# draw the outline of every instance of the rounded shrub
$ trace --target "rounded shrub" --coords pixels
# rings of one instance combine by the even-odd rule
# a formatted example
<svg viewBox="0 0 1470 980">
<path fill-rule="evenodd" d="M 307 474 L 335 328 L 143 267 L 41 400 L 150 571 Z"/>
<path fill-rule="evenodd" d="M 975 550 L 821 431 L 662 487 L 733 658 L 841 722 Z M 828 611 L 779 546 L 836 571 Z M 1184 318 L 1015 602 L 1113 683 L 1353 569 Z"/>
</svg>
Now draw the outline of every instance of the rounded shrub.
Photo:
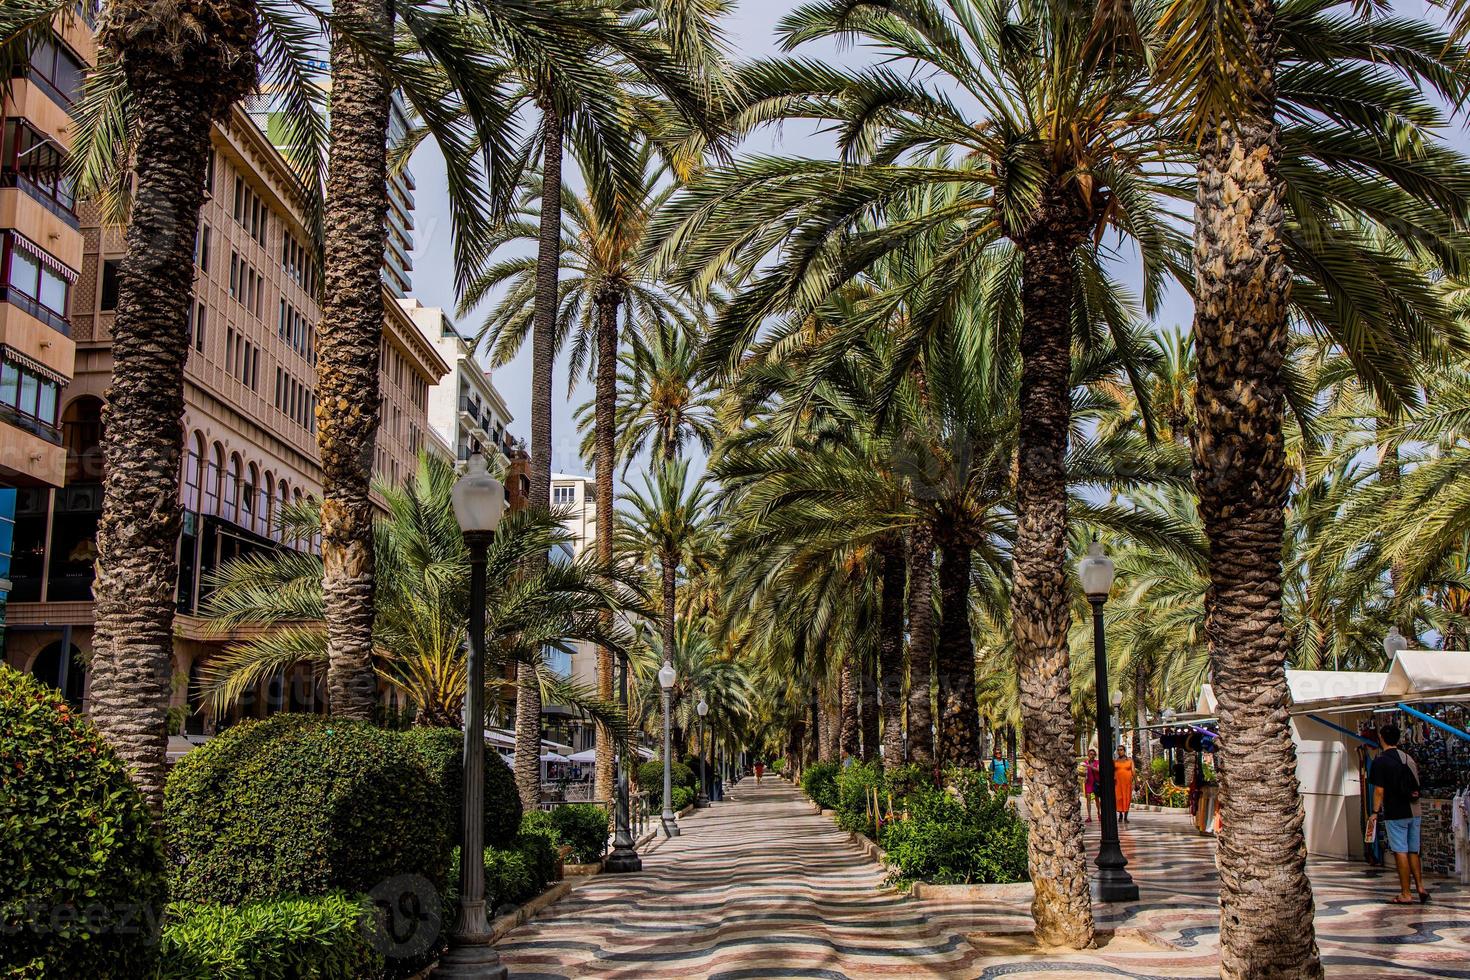
<svg viewBox="0 0 1470 980">
<path fill-rule="evenodd" d="M 641 790 L 649 794 L 652 803 L 660 805 L 662 798 L 663 776 L 663 762 L 656 759 L 643 762 L 638 769 L 638 784 Z M 697 782 L 695 775 L 685 764 L 675 761 L 670 768 L 672 786 L 676 790 L 682 787 L 688 788 L 692 791 Z"/>
<path fill-rule="evenodd" d="M 463 733 L 453 729 L 419 727 L 408 730 L 402 736 L 423 758 L 436 782 L 448 839 L 457 846 L 462 840 Z M 484 845 L 491 847 L 504 847 L 514 839 L 520 828 L 522 807 L 512 771 L 496 753 L 487 749 L 484 755 Z"/>
<path fill-rule="evenodd" d="M 579 863 L 592 863 L 600 860 L 606 849 L 609 825 L 608 813 L 602 807 L 588 803 L 558 806 L 550 813 L 550 822 L 560 841 L 572 848 L 572 861 Z"/>
<path fill-rule="evenodd" d="M 174 866 L 174 899 L 235 904 L 292 895 L 321 895 L 336 890 L 363 894 L 394 878 L 419 875 L 436 888 L 442 886 L 449 848 L 443 823 L 441 791 L 423 758 L 401 735 L 364 723 L 297 715 L 284 715 L 230 729 L 180 760 L 166 786 L 164 824 Z"/>
<path fill-rule="evenodd" d="M 835 809 L 838 803 L 837 780 L 840 765 L 835 762 L 818 762 L 809 766 L 802 772 L 801 787 L 811 801 L 824 809 Z"/>
<path fill-rule="evenodd" d="M 156 958 L 154 932 L 167 900 L 163 854 L 145 804 L 123 765 L 89 721 L 77 714 L 56 690 L 28 675 L 0 665 L 0 976 L 139 976 L 147 974 Z"/>
</svg>

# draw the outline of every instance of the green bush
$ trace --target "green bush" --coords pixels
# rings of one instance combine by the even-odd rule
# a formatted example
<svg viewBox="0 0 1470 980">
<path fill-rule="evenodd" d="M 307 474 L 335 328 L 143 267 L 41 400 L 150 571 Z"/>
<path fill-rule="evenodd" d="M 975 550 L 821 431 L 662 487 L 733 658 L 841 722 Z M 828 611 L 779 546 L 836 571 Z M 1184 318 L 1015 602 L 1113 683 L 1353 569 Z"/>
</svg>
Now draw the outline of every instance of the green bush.
<svg viewBox="0 0 1470 980">
<path fill-rule="evenodd" d="M 29 676 L 0 665 L 0 974 L 115 977 L 145 975 L 156 957 L 153 931 L 166 901 L 163 853 L 144 804 L 125 769 L 91 723 L 74 712 L 58 691 Z"/>
<path fill-rule="evenodd" d="M 584 803 L 559 806 L 553 809 L 550 816 L 550 822 L 561 843 L 568 845 L 572 850 L 572 860 L 577 863 L 589 863 L 599 861 L 605 853 L 608 835 L 609 821 L 607 811 L 594 804 Z"/>
<path fill-rule="evenodd" d="M 402 736 L 422 756 L 437 784 L 443 816 L 449 839 L 456 845 L 462 840 L 463 733 L 452 729 L 420 727 L 408 730 Z M 494 751 L 484 752 L 484 846 L 501 847 L 508 845 L 518 833 L 522 816 L 522 807 L 512 771 Z"/>
<path fill-rule="evenodd" d="M 951 772 L 946 775 L 953 789 L 917 788 L 907 796 L 902 817 L 883 825 L 879 841 L 895 870 L 893 880 L 902 886 L 918 880 L 934 883 L 1007 883 L 1027 880 L 1027 829 L 1025 823 L 1006 804 L 1006 795 L 990 793 L 983 773 Z"/>
<path fill-rule="evenodd" d="M 840 765 L 835 762 L 818 762 L 808 767 L 803 773 L 801 779 L 802 789 L 812 801 L 823 809 L 835 809 L 838 803 L 837 780 Z"/>
<path fill-rule="evenodd" d="M 641 790 L 649 795 L 651 805 L 658 806 L 662 805 L 663 765 L 662 760 L 650 760 L 640 765 L 638 771 L 638 783 Z M 671 766 L 671 781 L 675 791 L 675 799 L 679 788 L 687 788 L 692 791 L 698 781 L 687 765 L 675 761 Z"/>
<path fill-rule="evenodd" d="M 174 899 L 237 904 L 291 895 L 320 895 L 335 891 L 366 894 L 384 881 L 401 876 L 422 876 L 435 888 L 442 886 L 449 847 L 443 822 L 441 793 L 421 755 L 399 734 L 361 723 L 283 714 L 271 720 L 234 727 L 180 760 L 167 783 L 164 824 L 174 863 Z"/>
<path fill-rule="evenodd" d="M 485 868 L 486 907 L 493 911 L 502 907 L 519 904 L 538 893 L 541 887 L 533 881 L 533 874 L 526 851 L 517 849 L 486 848 L 484 852 Z"/>
<path fill-rule="evenodd" d="M 839 771 L 836 779 L 837 795 L 837 823 L 842 829 L 865 834 L 870 837 L 875 834 L 875 822 L 870 811 L 870 790 L 876 787 L 882 796 L 883 784 L 883 769 L 877 761 L 865 762 L 854 762 Z"/>
<path fill-rule="evenodd" d="M 521 833 L 513 843 L 513 848 L 525 857 L 531 878 L 531 892 L 525 898 L 532 897 L 557 878 L 558 853 L 557 847 L 552 838 L 540 833 Z"/>
<path fill-rule="evenodd" d="M 552 823 L 550 813 L 543 810 L 534 810 L 523 813 L 519 830 L 521 834 L 530 833 L 538 833 L 549 837 L 555 845 L 562 844 L 561 839 Z"/>
<path fill-rule="evenodd" d="M 308 977 L 323 980 L 351 980 L 382 975 L 385 961 L 371 942 L 372 931 L 363 921 L 373 915 L 373 906 L 363 898 L 334 893 L 310 898 L 284 898 L 234 907 L 211 904 L 174 904 L 161 934 L 158 980 L 285 980 Z"/>
<path fill-rule="evenodd" d="M 696 791 L 686 786 L 673 786 L 671 798 L 671 808 L 676 813 L 680 812 L 694 803 L 696 796 Z"/>
</svg>

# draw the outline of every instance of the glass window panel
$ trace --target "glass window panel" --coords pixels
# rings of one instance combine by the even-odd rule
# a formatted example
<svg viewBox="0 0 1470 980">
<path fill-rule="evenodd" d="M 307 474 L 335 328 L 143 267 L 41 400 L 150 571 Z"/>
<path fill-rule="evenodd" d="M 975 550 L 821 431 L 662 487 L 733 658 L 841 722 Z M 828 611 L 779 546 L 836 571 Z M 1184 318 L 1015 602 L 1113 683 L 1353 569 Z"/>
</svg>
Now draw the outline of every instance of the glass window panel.
<svg viewBox="0 0 1470 980">
<path fill-rule="evenodd" d="M 37 298 L 39 291 L 40 263 L 33 255 L 12 244 L 12 257 L 9 281 L 9 285 L 33 298 Z"/>
<path fill-rule="evenodd" d="M 57 398 L 58 392 L 57 386 L 52 382 L 44 379 L 40 381 L 36 416 L 43 422 L 53 426 L 56 422 Z"/>
<path fill-rule="evenodd" d="M 36 415 L 39 380 L 36 376 L 21 371 L 20 378 L 20 390 L 18 408 L 23 414 Z"/>
<path fill-rule="evenodd" d="M 17 404 L 19 387 L 19 372 L 17 367 L 11 363 L 5 362 L 0 364 L 0 403 L 13 407 Z"/>
<path fill-rule="evenodd" d="M 63 316 L 67 314 L 67 297 L 69 285 L 67 281 L 50 268 L 42 268 L 41 273 L 41 292 L 39 298 L 42 304 L 51 310 Z"/>
</svg>

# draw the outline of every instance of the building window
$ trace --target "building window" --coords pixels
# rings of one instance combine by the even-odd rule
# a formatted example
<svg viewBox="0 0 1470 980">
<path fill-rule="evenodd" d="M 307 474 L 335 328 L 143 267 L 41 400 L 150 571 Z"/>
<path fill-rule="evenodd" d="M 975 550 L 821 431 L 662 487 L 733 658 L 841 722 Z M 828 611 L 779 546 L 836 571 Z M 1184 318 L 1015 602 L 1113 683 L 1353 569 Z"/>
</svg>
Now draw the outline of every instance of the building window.
<svg viewBox="0 0 1470 980">
<path fill-rule="evenodd" d="M 5 121 L 3 138 L 0 142 L 0 185 L 20 187 L 54 213 L 74 224 L 75 195 L 74 182 L 68 171 L 64 154 L 56 142 L 39 132 L 22 119 L 12 118 Z"/>
<path fill-rule="evenodd" d="M 63 333 L 70 332 L 67 317 L 69 292 L 76 275 L 52 256 L 25 238 L 13 232 L 6 232 L 3 238 L 3 273 L 0 282 L 5 288 L 4 298 Z"/>
<path fill-rule="evenodd" d="M 28 78 L 69 109 L 81 94 L 85 72 L 84 66 L 68 49 L 53 38 L 46 38 L 37 43 L 31 54 Z"/>
<path fill-rule="evenodd" d="M 553 488 L 553 504 L 559 506 L 572 505 L 575 501 L 575 487 L 571 486 L 557 486 Z"/>
<path fill-rule="evenodd" d="M 194 344 L 196 351 L 203 353 L 205 341 L 206 309 L 204 302 L 198 302 L 194 324 Z"/>
<path fill-rule="evenodd" d="M 57 381 L 10 359 L 0 360 L 0 412 L 8 421 L 59 444 L 60 438 L 57 422 L 59 386 Z"/>
<path fill-rule="evenodd" d="M 209 269 L 210 247 L 210 227 L 206 224 L 201 224 L 196 235 L 195 251 L 194 256 L 196 264 L 201 271 L 207 273 Z"/>
</svg>

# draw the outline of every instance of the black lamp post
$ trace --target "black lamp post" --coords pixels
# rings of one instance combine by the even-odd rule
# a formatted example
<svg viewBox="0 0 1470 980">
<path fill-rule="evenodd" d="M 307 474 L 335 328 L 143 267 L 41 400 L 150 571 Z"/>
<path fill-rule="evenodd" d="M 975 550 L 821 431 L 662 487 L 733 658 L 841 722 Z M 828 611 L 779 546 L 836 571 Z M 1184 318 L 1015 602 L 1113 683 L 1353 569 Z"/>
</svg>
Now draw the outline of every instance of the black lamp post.
<svg viewBox="0 0 1470 980">
<path fill-rule="evenodd" d="M 637 750 L 630 740 L 623 750 L 617 753 L 615 819 L 615 828 L 613 849 L 604 862 L 604 871 L 611 873 L 628 873 L 641 871 L 641 859 L 636 851 L 636 845 L 630 829 L 628 760 L 624 756 Z M 626 714 L 628 702 L 628 667 L 626 657 L 620 657 L 619 703 Z"/>
<path fill-rule="evenodd" d="M 1119 843 L 1115 798 L 1113 733 L 1107 669 L 1103 609 L 1114 579 L 1114 564 L 1103 552 L 1100 543 L 1094 539 L 1079 566 L 1079 577 L 1092 609 L 1094 633 L 1097 720 L 1098 724 L 1099 776 L 1101 839 L 1099 852 L 1095 860 L 1098 873 L 1092 884 L 1093 898 L 1103 902 L 1136 901 L 1140 890 L 1126 870 L 1127 861 Z"/>
<path fill-rule="evenodd" d="M 672 782 L 671 777 L 671 691 L 677 678 L 676 670 L 667 658 L 658 672 L 658 678 L 662 691 L 663 725 L 663 803 L 661 822 L 666 837 L 680 836 L 680 830 L 671 803 Z"/>
<path fill-rule="evenodd" d="M 505 489 L 488 471 L 483 455 L 476 453 L 470 457 L 466 471 L 452 489 L 452 506 L 469 551 L 470 585 L 469 645 L 463 755 L 462 840 L 460 850 L 459 918 L 448 949 L 432 975 L 437 978 L 479 978 L 483 980 L 505 980 L 509 974 L 492 945 L 485 904 L 483 834 L 484 812 L 484 652 L 486 569 L 486 550 L 505 509 Z"/>
<path fill-rule="evenodd" d="M 702 697 L 695 708 L 699 719 L 698 744 L 699 748 L 700 774 L 699 785 L 695 802 L 696 808 L 708 808 L 710 801 L 706 788 L 707 780 L 707 774 L 705 756 L 705 719 L 710 707 Z"/>
</svg>

